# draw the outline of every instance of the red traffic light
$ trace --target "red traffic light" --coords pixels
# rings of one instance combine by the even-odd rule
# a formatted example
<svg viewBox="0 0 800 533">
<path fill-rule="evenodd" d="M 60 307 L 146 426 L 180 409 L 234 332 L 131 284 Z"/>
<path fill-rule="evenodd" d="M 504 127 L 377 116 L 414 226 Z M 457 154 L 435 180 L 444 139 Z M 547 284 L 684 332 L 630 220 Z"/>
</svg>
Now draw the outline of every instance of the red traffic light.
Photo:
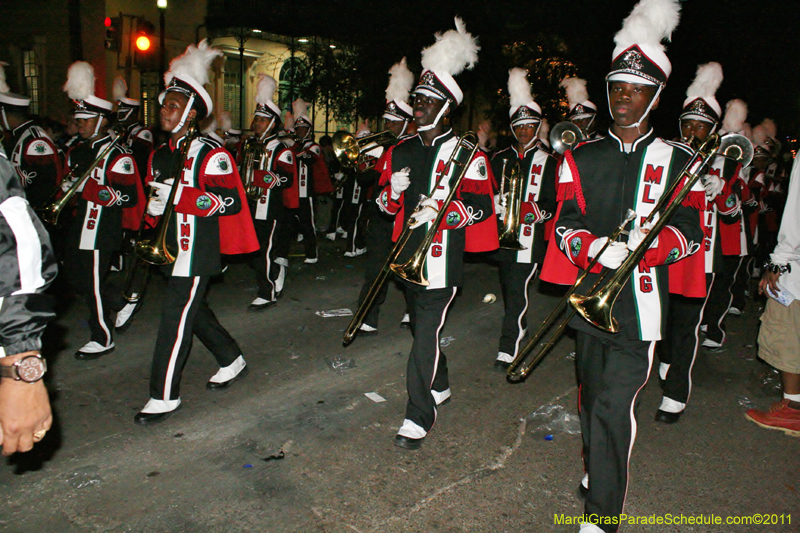
<svg viewBox="0 0 800 533">
<path fill-rule="evenodd" d="M 151 45 L 151 41 L 149 37 L 145 35 L 141 35 L 136 38 L 135 43 L 136 47 L 139 51 L 146 51 L 150 49 Z"/>
<path fill-rule="evenodd" d="M 112 21 L 111 17 L 105 17 L 104 21 L 104 25 L 106 28 L 110 28 L 112 25 Z"/>
</svg>

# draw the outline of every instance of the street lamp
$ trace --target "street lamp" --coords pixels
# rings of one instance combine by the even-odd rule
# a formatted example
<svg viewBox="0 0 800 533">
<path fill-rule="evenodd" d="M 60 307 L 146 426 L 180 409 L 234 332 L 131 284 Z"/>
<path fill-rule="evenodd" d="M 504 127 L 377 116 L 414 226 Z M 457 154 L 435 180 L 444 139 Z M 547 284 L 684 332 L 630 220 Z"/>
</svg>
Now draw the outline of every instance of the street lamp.
<svg viewBox="0 0 800 533">
<path fill-rule="evenodd" d="M 166 70 L 166 51 L 165 28 L 165 14 L 167 7 L 168 0 L 157 0 L 156 2 L 159 13 L 160 23 L 160 69 L 159 84 L 163 91 L 163 75 Z"/>
</svg>

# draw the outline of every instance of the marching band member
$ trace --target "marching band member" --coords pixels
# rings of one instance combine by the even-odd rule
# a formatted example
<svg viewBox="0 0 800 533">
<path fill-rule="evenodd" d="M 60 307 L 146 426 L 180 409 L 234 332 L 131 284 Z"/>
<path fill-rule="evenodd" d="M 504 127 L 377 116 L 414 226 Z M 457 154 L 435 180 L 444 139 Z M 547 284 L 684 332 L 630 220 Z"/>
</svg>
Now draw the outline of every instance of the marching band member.
<svg viewBox="0 0 800 533">
<path fill-rule="evenodd" d="M 413 73 L 408 69 L 405 56 L 401 61 L 392 66 L 389 71 L 390 77 L 385 94 L 386 104 L 383 116 L 385 128 L 393 133 L 399 142 L 416 134 L 416 124 L 412 117 L 413 109 L 407 102 L 415 80 Z M 367 203 L 367 215 L 368 225 L 366 233 L 367 257 L 364 280 L 358 302 L 359 308 L 368 294 L 372 283 L 378 276 L 384 259 L 389 256 L 392 246 L 392 236 L 395 219 L 380 209 L 378 203 L 371 199 Z M 385 283 L 377 295 L 360 328 L 360 334 L 376 334 L 378 329 L 380 306 L 384 303 L 390 283 Z M 381 155 L 374 169 L 379 176 L 384 173 L 391 162 L 388 156 L 390 150 L 386 149 Z M 401 325 L 410 323 L 409 313 L 405 313 Z M 375 194 L 380 190 L 376 182 L 373 187 Z"/>
<path fill-rule="evenodd" d="M 719 228 L 722 221 L 732 223 L 741 211 L 740 201 L 729 185 L 738 178 L 739 165 L 734 159 L 718 156 L 711 161 L 707 174 L 702 180 L 706 198 L 699 212 L 700 224 L 704 234 L 703 245 L 698 253 L 669 267 L 670 290 L 666 332 L 657 350 L 660 361 L 659 372 L 663 393 L 662 402 L 655 416 L 657 422 L 676 423 L 684 411 L 691 393 L 691 374 L 699 344 L 699 329 L 702 317 L 707 312 L 715 316 L 723 314 L 717 310 L 726 304 L 723 298 L 711 298 L 714 286 L 719 282 L 718 275 L 723 268 L 721 243 Z M 719 63 L 712 62 L 698 67 L 696 78 L 688 89 L 679 122 L 682 139 L 699 147 L 719 126 L 722 110 L 714 95 L 723 79 L 722 67 Z M 717 322 L 709 320 L 714 328 L 718 327 Z"/>
<path fill-rule="evenodd" d="M 461 19 L 455 18 L 456 29 L 437 36 L 437 42 L 422 52 L 423 71 L 414 93 L 414 117 L 418 134 L 394 146 L 388 156 L 390 163 L 381 177 L 382 188 L 377 201 L 382 211 L 396 216 L 393 240 L 398 237 L 409 218 L 413 218 L 412 228 L 423 227 L 424 231 L 413 231 L 397 262 L 406 262 L 423 241 L 428 230 L 437 231 L 432 245 L 426 252 L 425 273 L 430 285 L 425 286 L 404 282 L 414 338 L 406 373 L 408 398 L 405 419 L 394 440 L 394 445 L 411 450 L 419 449 L 435 422 L 438 406 L 451 396 L 446 360 L 439 346 L 439 336 L 448 309 L 463 279 L 463 255 L 465 251 L 488 251 L 497 248 L 496 223 L 493 216 L 491 171 L 485 155 L 479 152 L 466 165 L 464 178 L 459 186 L 456 198 L 449 206 L 443 206 L 442 201 L 450 191 L 450 180 L 463 171 L 461 166 L 447 163 L 460 143 L 450 125 L 450 115 L 464 97 L 453 76 L 477 63 L 477 40 L 467 32 Z M 440 209 L 447 209 L 440 228 L 430 228 Z M 422 194 L 425 198 L 414 211 Z"/>
<path fill-rule="evenodd" d="M 599 257 L 599 268 L 618 269 L 650 230 L 640 224 L 679 174 L 691 155 L 685 145 L 669 142 L 656 137 L 649 124 L 649 114 L 657 105 L 672 68 L 660 40 L 668 38 L 678 23 L 680 6 L 676 0 L 649 0 L 638 3 L 616 36 L 611 69 L 606 78 L 609 108 L 613 121 L 607 137 L 580 144 L 572 151 L 566 151 L 560 170 L 559 196 L 563 199 L 556 223 L 555 237 L 564 255 L 578 268 L 586 268 L 631 208 L 638 214 L 626 242 L 613 242 Z M 580 386 L 580 408 L 584 464 L 587 474 L 580 485 L 586 494 L 585 511 L 588 520 L 580 526 L 582 532 L 614 532 L 618 527 L 628 484 L 628 465 L 636 431 L 634 408 L 638 393 L 646 383 L 652 366 L 655 342 L 661 338 L 664 326 L 668 273 L 665 265 L 695 252 L 703 238 L 696 210 L 681 205 L 644 256 L 619 294 L 614 310 L 621 331 L 615 334 L 605 333 L 579 317 L 569 323 L 577 330 L 577 369 Z M 599 277 L 593 268 L 577 290 L 584 294 Z M 547 259 L 561 261 L 563 256 Z"/>
<path fill-rule="evenodd" d="M 374 171 L 358 167 L 351 169 L 342 169 L 345 176 L 342 186 L 343 197 L 339 222 L 345 233 L 346 244 L 344 256 L 350 258 L 362 255 L 367 251 L 364 235 L 362 230 L 363 208 L 366 198 L 366 187 L 372 179 Z M 366 120 L 359 128 L 356 134 L 357 139 L 372 134 L 369 125 Z M 363 156 L 378 158 L 383 151 L 383 147 L 378 147 Z"/>
<path fill-rule="evenodd" d="M 238 172 L 231 154 L 214 141 L 201 136 L 192 139 L 187 137 L 191 124 L 213 113 L 213 101 L 203 85 L 208 82 L 208 69 L 212 61 L 223 54 L 203 41 L 198 46 L 190 45 L 184 54 L 173 60 L 165 76 L 166 90 L 158 97 L 161 104 L 160 123 L 163 130 L 170 133 L 170 139 L 154 152 L 147 172 L 155 194 L 148 203 L 148 214 L 154 217 L 173 214 L 158 223 L 168 224 L 167 239 L 177 250 L 177 260 L 164 268 L 169 278 L 163 301 L 150 378 L 150 399 L 134 419 L 135 423 L 144 425 L 161 421 L 181 406 L 180 385 L 182 371 L 190 352 L 192 336 L 196 335 L 215 357 L 221 368 L 206 384 L 209 390 L 224 389 L 244 375 L 247 367 L 238 344 L 218 321 L 206 300 L 209 279 L 221 272 L 220 254 L 251 253 L 259 248 Z M 172 187 L 178 187 L 172 207 L 167 204 Z M 186 149 L 185 161 L 180 155 Z M 172 176 L 177 169 L 179 176 Z"/>
<path fill-rule="evenodd" d="M 94 95 L 95 77 L 93 67 L 85 62 L 76 62 L 70 68 L 64 90 L 75 103 L 74 115 L 77 121 L 80 141 L 73 145 L 68 155 L 68 166 L 74 170 L 74 180 L 62 182 L 61 187 L 66 191 L 75 186 L 80 193 L 77 203 L 76 215 L 67 231 L 65 250 L 74 251 L 65 255 L 65 269 L 76 291 L 85 296 L 90 312 L 89 325 L 91 333 L 91 340 L 76 352 L 75 357 L 81 360 L 94 359 L 114 351 L 113 333 L 114 323 L 110 318 L 109 303 L 105 288 L 111 260 L 118 255 L 122 241 L 123 219 L 140 220 L 144 206 L 144 196 L 138 168 L 132 155 L 125 146 L 118 144 L 101 160 L 96 159 L 114 142 L 107 132 L 113 104 Z M 78 184 L 79 176 L 91 168 L 91 176 L 82 184 Z M 131 214 L 125 215 L 123 209 L 133 208 Z"/>
<path fill-rule="evenodd" d="M 569 109 L 567 120 L 578 126 L 585 135 L 587 140 L 594 139 L 600 135 L 596 132 L 597 125 L 596 121 L 597 113 L 597 108 L 595 104 L 589 100 L 586 85 L 586 80 L 575 77 L 567 77 L 559 85 L 565 89 L 568 101 Z"/>
<path fill-rule="evenodd" d="M 236 160 L 240 160 L 241 141 L 242 131 L 232 127 L 232 118 L 231 113 L 227 111 L 223 111 L 219 116 L 219 127 L 221 132 L 222 144 L 231 154 Z"/>
<path fill-rule="evenodd" d="M 299 229 L 305 249 L 305 264 L 312 264 L 318 262 L 318 254 L 314 216 L 314 196 L 333 192 L 333 188 L 320 146 L 313 139 L 313 125 L 307 113 L 308 104 L 301 99 L 292 103 L 294 120 L 295 142 L 291 147 L 295 156 L 297 167 L 297 178 L 294 184 L 285 191 L 286 208 L 286 227 L 282 234 L 278 244 L 277 253 L 280 263 L 286 262 L 292 239 Z"/>
<path fill-rule="evenodd" d="M 13 145 L 9 151 L 11 164 L 25 191 L 25 195 L 29 203 L 34 209 L 40 207 L 49 200 L 61 178 L 61 164 L 56 146 L 43 129 L 35 124 L 29 113 L 30 98 L 12 93 L 6 82 L 4 67 L 5 63 L 0 62 L 0 128 L 11 133 Z"/>
<path fill-rule="evenodd" d="M 140 123 L 140 117 L 141 101 L 129 98 L 127 94 L 128 88 L 124 79 L 117 77 L 114 82 L 112 92 L 117 105 L 116 117 L 118 125 L 122 128 L 126 146 L 130 149 L 139 169 L 146 169 L 150 156 L 154 149 L 154 140 L 152 132 Z"/>
<path fill-rule="evenodd" d="M 257 159 L 253 163 L 251 189 L 260 192 L 257 200 L 252 201 L 250 208 L 254 218 L 254 224 L 260 248 L 252 265 L 256 272 L 258 287 L 257 297 L 249 304 L 249 309 L 256 311 L 265 309 L 275 304 L 282 290 L 285 277 L 285 267 L 275 262 L 276 256 L 275 245 L 279 234 L 283 231 L 282 222 L 285 212 L 282 192 L 294 183 L 296 171 L 295 160 L 292 150 L 278 139 L 280 108 L 272 101 L 277 82 L 271 77 L 263 74 L 259 74 L 256 97 L 256 107 L 251 127 L 255 136 L 248 141 Z M 246 173 L 252 169 L 243 169 Z"/>
<path fill-rule="evenodd" d="M 501 227 L 511 200 L 509 195 L 512 169 L 516 166 L 521 180 L 519 219 L 519 244 L 526 249 L 519 251 L 501 248 L 494 254 L 498 262 L 504 305 L 504 315 L 495 366 L 505 371 L 515 359 L 527 328 L 526 314 L 529 306 L 528 288 L 544 256 L 545 247 L 543 222 L 555 212 L 555 180 L 556 160 L 544 147 L 537 134 L 542 122 L 541 108 L 532 97 L 526 69 L 514 68 L 509 73 L 508 86 L 511 107 L 509 111 L 511 130 L 516 140 L 515 144 L 495 154 L 492 159 L 493 174 L 498 181 L 502 180 L 500 188 L 505 191 L 504 197 L 495 196 L 495 207 Z"/>
</svg>

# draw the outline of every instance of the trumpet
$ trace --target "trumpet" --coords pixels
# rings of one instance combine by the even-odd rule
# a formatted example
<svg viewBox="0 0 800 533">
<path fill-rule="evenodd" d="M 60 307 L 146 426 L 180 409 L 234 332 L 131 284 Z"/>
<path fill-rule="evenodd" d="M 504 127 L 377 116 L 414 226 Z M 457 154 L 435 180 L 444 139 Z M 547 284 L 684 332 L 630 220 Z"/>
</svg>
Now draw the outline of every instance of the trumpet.
<svg viewBox="0 0 800 533">
<path fill-rule="evenodd" d="M 159 266 L 163 266 L 174 262 L 178 256 L 174 246 L 167 242 L 166 236 L 174 206 L 175 197 L 181 180 L 181 175 L 183 171 L 189 148 L 197 133 L 197 122 L 193 119 L 190 123 L 184 142 L 181 148 L 181 164 L 175 167 L 172 176 L 173 182 L 164 212 L 157 225 L 153 239 L 138 241 L 135 246 L 135 252 L 138 258 L 147 263 Z"/>
<path fill-rule="evenodd" d="M 563 154 L 567 150 L 574 148 L 575 145 L 586 140 L 587 136 L 580 127 L 569 121 L 562 121 L 552 128 L 549 135 L 549 141 L 553 150 L 559 154 Z"/>
<path fill-rule="evenodd" d="M 261 163 L 266 153 L 265 143 L 261 142 L 254 137 L 249 137 L 244 143 L 242 150 L 242 170 L 241 177 L 246 195 L 250 200 L 257 200 L 263 195 L 263 189 L 257 186 L 253 183 L 256 166 Z"/>
<path fill-rule="evenodd" d="M 47 203 L 37 211 L 41 220 L 55 227 L 59 227 L 58 219 L 61 214 L 70 201 L 89 178 L 94 170 L 122 140 L 122 135 L 117 135 L 103 150 L 81 175 L 59 199 L 56 199 L 61 189 L 60 185 L 55 189 Z M 77 166 L 69 171 L 61 181 L 71 181 L 77 169 Z"/>
<path fill-rule="evenodd" d="M 450 193 L 422 243 L 412 257 L 410 261 L 403 265 L 399 265 L 395 262 L 410 238 L 414 221 L 414 215 L 420 210 L 422 201 L 426 199 L 422 194 L 414 210 L 405 222 L 403 229 L 365 297 L 350 322 L 343 337 L 343 345 L 347 346 L 352 342 L 369 310 L 372 306 L 381 288 L 392 272 L 411 282 L 424 285 L 428 284 L 421 272 L 425 257 L 437 230 L 447 206 L 452 200 L 478 147 L 477 137 L 473 132 L 469 132 L 460 137 L 453 151 L 445 168 L 449 168 L 452 163 L 462 168 L 461 172 L 451 186 Z M 446 173 L 440 174 L 430 194 L 435 193 Z M 469 157 L 465 159 L 459 158 L 465 150 L 469 150 Z"/>
<path fill-rule="evenodd" d="M 342 130 L 335 133 L 332 139 L 332 146 L 336 157 L 342 166 L 350 169 L 357 168 L 361 171 L 371 170 L 375 165 L 378 159 L 372 158 L 368 158 L 366 154 L 376 148 L 389 146 L 395 143 L 397 139 L 395 135 L 389 130 L 373 134 L 358 138 L 346 131 Z"/>
<path fill-rule="evenodd" d="M 625 228 L 636 216 L 635 212 L 628 210 L 626 217 L 554 309 L 514 359 L 507 371 L 507 380 L 513 383 L 522 382 L 533 369 L 549 352 L 563 333 L 570 320 L 578 313 L 588 321 L 603 330 L 614 333 L 619 331 L 617 322 L 611 315 L 614 301 L 652 242 L 687 196 L 707 165 L 718 153 L 735 159 L 746 166 L 752 158 L 752 145 L 744 136 L 728 134 L 720 140 L 718 135 L 711 136 L 701 147 L 697 149 L 682 170 L 680 176 L 670 185 L 643 224 L 651 223 L 656 214 L 663 210 L 654 226 L 639 245 L 613 274 L 610 280 L 605 280 L 610 271 L 606 270 L 598 278 L 588 292 L 592 296 L 582 296 L 574 294 L 581 282 L 597 263 L 604 250 L 622 234 L 626 233 Z M 530 360 L 525 361 L 544 337 L 568 302 L 573 308 L 558 326 L 551 337 Z M 673 194 L 678 186 L 683 186 L 673 200 Z"/>
<path fill-rule="evenodd" d="M 523 181 L 518 160 L 513 162 L 509 177 L 505 176 L 506 161 L 503 162 L 503 174 L 501 178 L 501 201 L 506 208 L 506 211 L 499 237 L 499 247 L 516 251 L 520 251 L 528 249 L 519 242 L 519 235 L 521 204 L 523 197 Z M 507 201 L 503 193 L 503 186 L 507 178 L 509 182 L 508 200 Z"/>
</svg>

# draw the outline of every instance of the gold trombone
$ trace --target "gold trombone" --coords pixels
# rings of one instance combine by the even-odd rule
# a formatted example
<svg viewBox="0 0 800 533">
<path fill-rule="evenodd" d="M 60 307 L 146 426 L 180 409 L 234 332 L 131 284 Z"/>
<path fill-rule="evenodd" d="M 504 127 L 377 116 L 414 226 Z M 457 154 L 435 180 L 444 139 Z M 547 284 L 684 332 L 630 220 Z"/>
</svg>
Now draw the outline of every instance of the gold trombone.
<svg viewBox="0 0 800 533">
<path fill-rule="evenodd" d="M 473 132 L 468 132 L 459 138 L 445 168 L 449 169 L 451 164 L 459 166 L 461 170 L 455 181 L 450 183 L 451 190 L 426 236 L 423 242 L 414 254 L 409 262 L 404 265 L 395 264 L 397 258 L 407 243 L 413 230 L 411 226 L 415 223 L 414 215 L 419 212 L 422 203 L 426 198 L 422 195 L 414 210 L 405 222 L 403 229 L 390 253 L 348 326 L 343 337 L 343 345 L 347 346 L 352 342 L 381 288 L 388 278 L 390 273 L 394 272 L 399 276 L 408 281 L 424 285 L 428 284 L 421 272 L 425 257 L 448 205 L 452 200 L 478 147 L 478 138 Z M 450 172 L 444 172 L 438 178 L 430 194 L 431 197 L 439 186 L 443 178 Z M 469 157 L 465 159 L 461 158 L 465 149 L 469 151 Z"/>
<path fill-rule="evenodd" d="M 117 135 L 96 158 L 80 176 L 60 198 L 56 200 L 58 193 L 62 190 L 59 184 L 56 188 L 47 203 L 37 211 L 41 220 L 55 227 L 59 227 L 58 219 L 61 214 L 70 201 L 83 185 L 89 178 L 94 170 L 122 140 L 122 135 Z M 74 167 L 63 177 L 62 182 L 71 180 L 78 167 Z"/>
<path fill-rule="evenodd" d="M 369 151 L 379 147 L 385 147 L 394 144 L 397 140 L 396 136 L 389 130 L 373 134 L 358 138 L 346 131 L 342 130 L 335 133 L 331 141 L 335 156 L 341 165 L 346 168 L 351 169 L 357 168 L 361 171 L 371 170 L 377 162 L 377 158 L 367 158 L 366 155 Z"/>
<path fill-rule="evenodd" d="M 714 134 L 696 150 L 679 175 L 665 192 L 642 225 L 651 223 L 657 214 L 663 210 L 655 224 L 639 245 L 613 273 L 610 280 L 605 280 L 610 270 L 604 271 L 589 290 L 590 296 L 574 295 L 575 290 L 596 264 L 607 247 L 625 232 L 625 227 L 637 216 L 632 210 L 628 210 L 626 218 L 612 234 L 584 271 L 518 354 L 507 371 L 507 379 L 513 383 L 524 381 L 531 371 L 549 352 L 563 333 L 569 321 L 578 313 L 588 321 L 603 330 L 613 333 L 618 332 L 618 324 L 611 314 L 613 305 L 623 286 L 654 240 L 681 204 L 708 164 L 718 153 L 737 160 L 746 166 L 752 158 L 752 144 L 743 135 L 729 134 L 721 138 Z M 525 362 L 529 355 L 548 331 L 567 302 L 574 308 L 561 323 L 551 337 L 530 360 Z M 683 187 L 672 200 L 674 191 L 679 186 Z"/>
<path fill-rule="evenodd" d="M 505 172 L 508 160 L 504 160 L 501 181 L 501 188 L 500 195 L 501 201 L 506 210 L 499 236 L 499 247 L 505 249 L 516 251 L 528 249 L 519 242 L 519 236 L 521 205 L 523 197 L 523 181 L 518 160 L 513 162 L 509 176 L 506 177 Z M 509 185 L 508 198 L 506 198 L 503 190 L 506 178 L 509 180 Z"/>
<path fill-rule="evenodd" d="M 580 127 L 569 121 L 562 121 L 552 128 L 549 135 L 549 139 L 552 149 L 559 154 L 563 154 L 566 150 L 574 148 L 577 144 L 586 140 L 587 136 Z"/>
</svg>

